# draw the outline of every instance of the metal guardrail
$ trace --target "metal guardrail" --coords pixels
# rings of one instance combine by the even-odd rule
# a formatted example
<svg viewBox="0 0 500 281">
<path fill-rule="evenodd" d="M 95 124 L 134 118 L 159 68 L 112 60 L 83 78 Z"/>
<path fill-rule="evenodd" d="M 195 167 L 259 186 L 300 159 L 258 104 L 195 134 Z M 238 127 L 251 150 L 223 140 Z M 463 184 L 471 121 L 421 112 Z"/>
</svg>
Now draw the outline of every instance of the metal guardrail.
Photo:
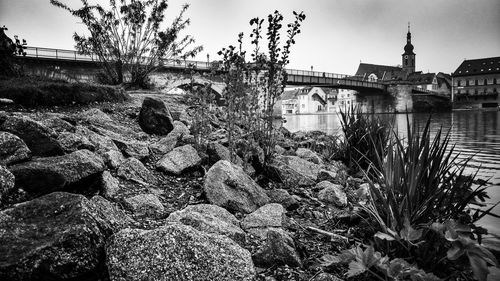
<svg viewBox="0 0 500 281">
<path fill-rule="evenodd" d="M 80 54 L 78 51 L 72 50 L 57 49 L 40 47 L 29 46 L 25 48 L 26 53 L 26 57 L 41 58 L 76 61 L 95 62 L 99 62 L 98 56 L 93 54 L 89 55 Z M 324 72 L 290 69 L 285 69 L 288 75 L 294 75 L 323 78 L 341 79 L 347 83 L 352 80 L 351 84 L 343 84 L 346 85 L 354 85 L 355 81 L 367 83 L 374 86 L 374 88 L 379 88 L 382 84 L 364 77 Z M 218 62 L 211 62 L 213 63 L 203 61 L 187 60 L 163 59 L 159 64 L 163 66 L 177 68 L 185 68 L 192 67 L 196 69 L 207 70 L 215 68 L 218 66 Z"/>
<path fill-rule="evenodd" d="M 56 49 L 39 47 L 32 47 L 30 46 L 25 49 L 26 57 L 43 58 L 55 59 L 62 60 L 81 61 L 92 62 L 99 62 L 98 55 L 87 55 L 81 54 L 77 51 L 73 50 Z M 206 70 L 210 69 L 214 65 L 208 62 L 188 60 L 163 59 L 159 64 L 163 66 L 183 68 L 193 67 L 197 69 L 202 69 Z M 144 60 L 148 59 L 145 56 Z"/>
</svg>

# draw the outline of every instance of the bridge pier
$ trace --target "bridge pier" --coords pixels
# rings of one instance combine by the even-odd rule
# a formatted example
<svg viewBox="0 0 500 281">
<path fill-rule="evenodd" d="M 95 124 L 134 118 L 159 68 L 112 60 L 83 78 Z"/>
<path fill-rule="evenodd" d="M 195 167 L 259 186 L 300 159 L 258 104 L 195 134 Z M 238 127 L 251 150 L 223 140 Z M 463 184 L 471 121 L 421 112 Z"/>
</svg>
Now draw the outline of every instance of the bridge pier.
<svg viewBox="0 0 500 281">
<path fill-rule="evenodd" d="M 393 103 L 393 112 L 413 112 L 412 85 L 408 84 L 397 84 L 395 85 L 387 85 L 387 92 L 394 98 Z"/>
</svg>

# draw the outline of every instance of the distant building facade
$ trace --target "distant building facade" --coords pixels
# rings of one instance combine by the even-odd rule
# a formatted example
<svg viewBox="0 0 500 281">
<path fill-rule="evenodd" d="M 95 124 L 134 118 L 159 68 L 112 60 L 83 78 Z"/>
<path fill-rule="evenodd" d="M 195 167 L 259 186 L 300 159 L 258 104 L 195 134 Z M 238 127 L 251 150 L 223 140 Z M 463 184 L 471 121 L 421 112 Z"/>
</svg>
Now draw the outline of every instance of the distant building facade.
<svg viewBox="0 0 500 281">
<path fill-rule="evenodd" d="M 500 85 L 500 57 L 492 57 L 488 58 L 485 58 L 469 60 L 464 60 L 453 74 L 453 94 L 454 106 L 458 108 L 493 108 L 498 107 L 500 103 L 499 99 Z"/>
<path fill-rule="evenodd" d="M 314 113 L 329 112 L 335 108 L 335 104 L 337 100 L 337 90 L 329 89 L 325 89 L 318 87 L 306 87 L 298 89 L 290 90 L 284 92 L 281 97 L 282 114 L 303 114 Z"/>
</svg>

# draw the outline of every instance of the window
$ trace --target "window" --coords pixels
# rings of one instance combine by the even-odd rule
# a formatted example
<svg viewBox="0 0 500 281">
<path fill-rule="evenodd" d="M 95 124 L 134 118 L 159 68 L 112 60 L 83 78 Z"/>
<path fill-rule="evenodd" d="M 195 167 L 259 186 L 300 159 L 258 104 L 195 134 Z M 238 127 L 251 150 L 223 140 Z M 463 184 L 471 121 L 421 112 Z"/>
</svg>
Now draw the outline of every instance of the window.
<svg viewBox="0 0 500 281">
<path fill-rule="evenodd" d="M 457 86 L 461 86 L 461 80 L 457 80 Z"/>
<path fill-rule="evenodd" d="M 487 85 L 487 79 L 484 79 L 484 84 L 482 85 Z"/>
<path fill-rule="evenodd" d="M 469 86 L 469 80 L 466 80 L 466 86 Z"/>
</svg>

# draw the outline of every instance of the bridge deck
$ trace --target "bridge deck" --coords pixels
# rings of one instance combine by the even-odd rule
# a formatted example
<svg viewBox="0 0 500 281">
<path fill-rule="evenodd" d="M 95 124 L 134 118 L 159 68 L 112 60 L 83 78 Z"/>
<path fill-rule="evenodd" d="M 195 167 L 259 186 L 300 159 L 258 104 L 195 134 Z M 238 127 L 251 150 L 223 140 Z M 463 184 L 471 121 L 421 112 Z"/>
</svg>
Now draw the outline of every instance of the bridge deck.
<svg viewBox="0 0 500 281">
<path fill-rule="evenodd" d="M 290 69 L 286 69 L 288 76 L 287 85 L 304 85 L 327 86 L 333 88 L 362 89 L 368 89 L 385 90 L 385 85 L 374 81 L 364 80 L 358 77 L 354 77 L 349 75 L 324 72 L 320 72 Z M 99 63 L 97 55 L 83 55 L 74 50 L 68 50 L 37 47 L 26 47 L 26 56 L 30 58 L 51 59 L 66 61 L 92 62 Z M 214 64 L 207 61 L 183 60 L 166 59 L 161 61 L 161 65 L 167 68 L 181 69 L 192 68 L 205 71 L 210 70 L 214 67 Z"/>
</svg>

